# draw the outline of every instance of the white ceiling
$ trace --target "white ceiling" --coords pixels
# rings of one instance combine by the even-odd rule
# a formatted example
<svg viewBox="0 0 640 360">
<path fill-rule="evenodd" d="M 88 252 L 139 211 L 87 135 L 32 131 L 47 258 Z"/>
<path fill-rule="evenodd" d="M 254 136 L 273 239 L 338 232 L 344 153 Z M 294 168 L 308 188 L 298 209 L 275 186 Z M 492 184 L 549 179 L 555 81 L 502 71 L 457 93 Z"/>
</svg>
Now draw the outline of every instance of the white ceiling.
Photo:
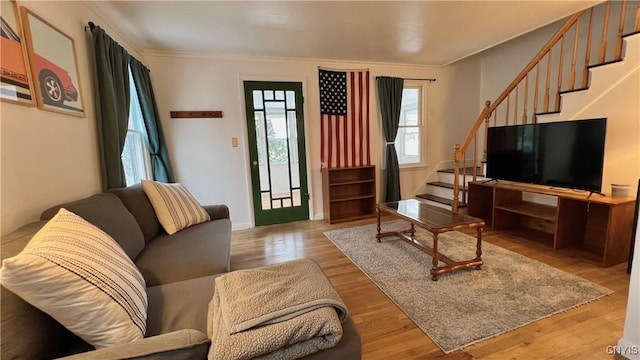
<svg viewBox="0 0 640 360">
<path fill-rule="evenodd" d="M 162 51 L 228 55 L 285 57 L 433 65 L 443 65 L 463 58 L 550 23 L 602 1 L 595 0 L 565 1 L 540 0 L 536 1 L 478 1 L 107 1 L 90 3 L 112 19 L 118 19 L 114 25 L 142 51 Z"/>
</svg>

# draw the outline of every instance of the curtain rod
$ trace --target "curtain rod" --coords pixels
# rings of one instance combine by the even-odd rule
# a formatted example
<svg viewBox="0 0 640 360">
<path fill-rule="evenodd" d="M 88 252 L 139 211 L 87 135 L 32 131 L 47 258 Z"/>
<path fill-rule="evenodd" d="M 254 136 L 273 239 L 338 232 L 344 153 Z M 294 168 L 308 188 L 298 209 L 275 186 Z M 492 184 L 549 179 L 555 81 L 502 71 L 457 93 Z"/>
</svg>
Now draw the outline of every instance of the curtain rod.
<svg viewBox="0 0 640 360">
<path fill-rule="evenodd" d="M 93 22 L 89 21 L 87 26 L 84 27 L 85 31 L 88 30 L 93 30 L 96 26 Z"/>
<path fill-rule="evenodd" d="M 425 81 L 434 82 L 437 80 L 434 78 L 403 78 L 403 80 L 408 80 L 421 81 Z M 377 79 L 383 76 L 377 76 L 376 79 Z"/>
</svg>

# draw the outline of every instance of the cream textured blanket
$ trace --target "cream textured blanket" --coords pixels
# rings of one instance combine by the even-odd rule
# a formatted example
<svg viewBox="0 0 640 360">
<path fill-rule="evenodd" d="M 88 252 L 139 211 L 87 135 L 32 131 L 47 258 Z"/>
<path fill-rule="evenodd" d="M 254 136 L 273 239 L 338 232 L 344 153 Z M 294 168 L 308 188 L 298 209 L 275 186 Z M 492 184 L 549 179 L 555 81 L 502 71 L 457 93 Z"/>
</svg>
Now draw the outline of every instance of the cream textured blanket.
<svg viewBox="0 0 640 360">
<path fill-rule="evenodd" d="M 296 359 L 336 345 L 342 336 L 342 321 L 347 317 L 347 309 L 337 293 L 318 265 L 313 260 L 298 260 L 254 269 L 234 271 L 215 279 L 215 292 L 210 307 L 208 329 L 212 342 L 208 359 Z"/>
</svg>

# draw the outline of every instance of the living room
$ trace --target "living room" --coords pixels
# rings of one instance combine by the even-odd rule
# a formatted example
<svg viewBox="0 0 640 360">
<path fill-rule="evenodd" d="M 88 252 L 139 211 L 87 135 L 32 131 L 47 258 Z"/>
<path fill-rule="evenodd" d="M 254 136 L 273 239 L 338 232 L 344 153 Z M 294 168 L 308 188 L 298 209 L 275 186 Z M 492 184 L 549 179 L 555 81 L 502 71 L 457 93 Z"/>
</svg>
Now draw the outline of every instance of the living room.
<svg viewBox="0 0 640 360">
<path fill-rule="evenodd" d="M 484 101 L 494 99 L 555 30 L 554 24 L 483 52 L 445 66 L 382 63 L 353 60 L 296 59 L 232 56 L 224 54 L 188 54 L 142 50 L 118 25 L 119 19 L 104 11 L 100 4 L 69 2 L 20 2 L 74 39 L 86 116 L 81 118 L 10 104 L 2 103 L 2 234 L 7 234 L 27 222 L 36 220 L 43 209 L 56 204 L 81 198 L 102 191 L 95 118 L 93 74 L 89 44 L 84 26 L 92 20 L 150 68 L 166 138 L 177 179 L 187 187 L 202 204 L 225 204 L 229 206 L 234 232 L 253 228 L 246 148 L 246 139 L 241 88 L 243 80 L 302 81 L 305 85 L 307 135 L 318 133 L 319 96 L 316 80 L 318 67 L 337 68 L 368 68 L 372 76 L 394 76 L 406 78 L 436 78 L 437 82 L 426 85 L 428 96 L 426 141 L 429 166 L 403 171 L 401 175 L 403 198 L 409 198 L 421 191 L 424 183 L 440 164 L 452 161 L 453 144 L 461 142 L 482 109 Z M 636 124 L 612 129 L 607 140 L 625 149 L 626 156 L 613 156 L 603 183 L 603 191 L 608 191 L 608 184 L 619 181 L 633 185 L 631 192 L 635 194 L 635 184 L 640 176 L 638 161 L 638 103 L 631 96 L 613 98 L 608 106 L 621 112 L 620 123 Z M 314 136 L 307 136 L 310 188 L 310 219 L 320 221 L 323 217 L 322 191 L 319 140 Z M 382 139 L 376 103 L 371 102 L 371 163 L 378 165 L 382 163 Z M 175 110 L 221 110 L 225 115 L 220 119 L 170 119 L 168 113 Z M 249 253 L 237 254 L 238 265 L 251 263 Z M 611 273 L 609 268 L 604 274 L 622 279 L 626 275 Z M 239 147 L 232 147 L 231 138 L 239 139 Z M 382 182 L 381 170 L 377 169 L 377 181 Z M 623 161 L 631 166 L 621 166 L 614 161 Z M 623 285 L 615 290 L 625 292 Z M 378 200 L 383 191 L 378 187 Z M 267 228 L 258 233 L 269 233 Z"/>
</svg>

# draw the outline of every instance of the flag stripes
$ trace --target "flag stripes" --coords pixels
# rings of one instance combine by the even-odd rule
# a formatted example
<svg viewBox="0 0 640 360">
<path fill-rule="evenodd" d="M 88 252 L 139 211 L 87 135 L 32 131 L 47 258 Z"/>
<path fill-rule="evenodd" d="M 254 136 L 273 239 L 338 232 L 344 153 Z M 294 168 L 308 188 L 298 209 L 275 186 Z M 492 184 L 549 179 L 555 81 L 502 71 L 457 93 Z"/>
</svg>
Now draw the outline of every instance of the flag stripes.
<svg viewBox="0 0 640 360">
<path fill-rule="evenodd" d="M 321 121 L 321 161 L 324 167 L 335 168 L 370 165 L 371 161 L 370 149 L 369 108 L 369 71 L 338 71 L 319 69 Z"/>
</svg>

